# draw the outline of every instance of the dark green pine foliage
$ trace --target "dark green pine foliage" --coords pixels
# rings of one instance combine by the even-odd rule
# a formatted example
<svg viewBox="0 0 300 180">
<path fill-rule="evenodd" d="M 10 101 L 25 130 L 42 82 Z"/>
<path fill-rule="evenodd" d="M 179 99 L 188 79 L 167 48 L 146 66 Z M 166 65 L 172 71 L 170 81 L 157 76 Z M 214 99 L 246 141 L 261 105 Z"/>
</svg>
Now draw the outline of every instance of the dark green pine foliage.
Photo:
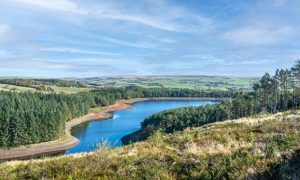
<svg viewBox="0 0 300 180">
<path fill-rule="evenodd" d="M 123 99 L 150 97 L 231 97 L 236 93 L 229 91 L 225 92 L 211 91 L 209 92 L 184 89 L 167 89 L 163 88 L 157 89 L 146 89 L 138 87 L 128 87 L 126 88 L 100 88 L 90 92 L 83 92 L 71 95 L 48 93 L 50 94 L 40 93 L 29 93 L 31 92 L 21 93 L 0 91 L 0 147 L 4 148 L 15 147 L 17 146 L 54 140 L 64 135 L 65 131 L 65 122 L 74 118 L 87 114 L 90 108 L 97 106 L 105 106 L 113 104 L 118 100 Z M 20 80 L 19 82 L 24 82 Z"/>
<path fill-rule="evenodd" d="M 42 142 L 56 139 L 64 134 L 65 130 L 65 122 L 71 118 L 83 115 L 87 113 L 89 109 L 93 104 L 92 100 L 80 95 L 47 94 L 35 93 L 20 93 L 6 92 L 2 91 L 0 94 L 0 116 L 1 120 L 0 127 L 0 147 L 13 147 L 28 144 Z"/>
</svg>

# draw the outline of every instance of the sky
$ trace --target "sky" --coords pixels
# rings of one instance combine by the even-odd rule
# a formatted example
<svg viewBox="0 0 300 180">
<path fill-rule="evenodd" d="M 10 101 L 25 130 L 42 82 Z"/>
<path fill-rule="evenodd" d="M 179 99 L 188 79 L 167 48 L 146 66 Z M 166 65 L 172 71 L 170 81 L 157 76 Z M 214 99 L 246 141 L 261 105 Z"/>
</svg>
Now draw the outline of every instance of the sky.
<svg viewBox="0 0 300 180">
<path fill-rule="evenodd" d="M 300 0 L 153 0 L 8 0 L 0 0 L 0 76 L 49 77 L 92 77 L 134 75 L 138 76 L 147 75 L 211 75 L 234 76 L 260 76 L 266 72 L 272 73 L 277 68 L 290 68 L 300 56 Z"/>
</svg>

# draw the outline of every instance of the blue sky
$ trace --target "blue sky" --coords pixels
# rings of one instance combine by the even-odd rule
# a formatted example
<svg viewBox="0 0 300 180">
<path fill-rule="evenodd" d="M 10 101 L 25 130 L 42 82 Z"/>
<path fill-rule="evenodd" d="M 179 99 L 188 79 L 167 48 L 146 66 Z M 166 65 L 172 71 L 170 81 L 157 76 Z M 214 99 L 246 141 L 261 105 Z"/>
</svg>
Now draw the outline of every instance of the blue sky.
<svg viewBox="0 0 300 180">
<path fill-rule="evenodd" d="M 0 76 L 55 77 L 82 77 L 136 75 L 214 75 L 237 76 L 259 76 L 266 72 L 272 72 L 277 68 L 289 68 L 300 56 L 300 0 L 294 0 L 173 0 L 33 0 L 1 0 L 0 9 Z"/>
</svg>

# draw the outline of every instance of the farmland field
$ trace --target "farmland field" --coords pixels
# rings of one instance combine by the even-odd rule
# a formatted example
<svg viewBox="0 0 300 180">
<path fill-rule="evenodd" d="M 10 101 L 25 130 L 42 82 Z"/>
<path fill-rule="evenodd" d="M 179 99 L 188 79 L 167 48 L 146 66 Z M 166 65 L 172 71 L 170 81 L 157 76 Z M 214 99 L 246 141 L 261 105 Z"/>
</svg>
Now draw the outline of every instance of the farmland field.
<svg viewBox="0 0 300 180">
<path fill-rule="evenodd" d="M 17 85 L 1 83 L 0 86 L 0 90 L 21 92 L 25 92 L 29 91 L 33 92 L 37 91 L 42 92 L 50 92 L 72 94 L 72 93 L 85 92 L 91 91 L 93 89 L 101 87 L 120 87 L 137 86 L 145 88 L 159 88 L 182 89 L 207 90 L 219 90 L 224 91 L 233 89 L 237 90 L 247 90 L 251 89 L 252 84 L 258 79 L 254 78 L 230 77 L 218 76 L 126 76 L 122 77 L 105 77 L 83 78 L 68 78 L 64 79 L 70 81 L 65 81 L 60 79 L 56 79 L 63 82 L 79 83 L 82 84 L 82 87 L 62 86 L 58 86 L 54 84 L 49 84 L 43 85 L 44 89 L 38 88 L 42 85 Z"/>
<path fill-rule="evenodd" d="M 2 84 L 0 84 L 0 90 L 9 91 L 14 91 L 23 92 L 32 91 L 32 92 L 36 91 L 36 89 L 28 87 L 24 87 L 12 85 Z"/>
<path fill-rule="evenodd" d="M 220 90 L 239 89 L 246 90 L 250 89 L 252 85 L 257 79 L 255 78 L 230 77 L 216 76 L 128 76 L 126 77 L 109 77 L 97 78 L 75 79 L 75 80 L 80 82 L 86 85 L 100 87 L 108 87 L 106 86 L 115 87 L 138 86 L 146 88 L 162 88 L 160 87 L 169 88 L 183 88 L 201 90 Z"/>
<path fill-rule="evenodd" d="M 81 92 L 87 92 L 93 89 L 91 88 L 87 88 L 71 87 L 62 87 L 54 86 L 50 86 L 54 91 L 54 92 L 58 93 L 62 93 L 71 94 Z"/>
</svg>

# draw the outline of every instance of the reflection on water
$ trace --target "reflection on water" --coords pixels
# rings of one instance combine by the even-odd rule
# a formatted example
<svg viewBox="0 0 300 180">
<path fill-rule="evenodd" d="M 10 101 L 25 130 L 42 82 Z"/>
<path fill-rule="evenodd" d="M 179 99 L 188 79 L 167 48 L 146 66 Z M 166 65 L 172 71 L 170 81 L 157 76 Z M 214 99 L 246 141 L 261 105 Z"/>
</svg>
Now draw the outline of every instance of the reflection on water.
<svg viewBox="0 0 300 180">
<path fill-rule="evenodd" d="M 192 106 L 197 106 L 209 104 L 213 104 L 216 102 L 208 101 L 195 101 L 187 100 L 181 101 L 151 101 L 139 102 L 133 105 L 133 108 L 114 112 L 113 117 L 108 119 L 89 122 L 81 124 L 75 127 L 71 130 L 72 135 L 79 139 L 80 143 L 76 146 L 66 151 L 66 155 L 67 154 L 82 152 L 88 152 L 97 149 L 97 145 L 104 141 L 108 141 L 113 147 L 121 146 L 122 144 L 120 139 L 124 136 L 140 129 L 140 125 L 143 120 L 147 117 L 154 113 L 162 111 L 168 109 L 172 109 L 181 107 Z"/>
</svg>

